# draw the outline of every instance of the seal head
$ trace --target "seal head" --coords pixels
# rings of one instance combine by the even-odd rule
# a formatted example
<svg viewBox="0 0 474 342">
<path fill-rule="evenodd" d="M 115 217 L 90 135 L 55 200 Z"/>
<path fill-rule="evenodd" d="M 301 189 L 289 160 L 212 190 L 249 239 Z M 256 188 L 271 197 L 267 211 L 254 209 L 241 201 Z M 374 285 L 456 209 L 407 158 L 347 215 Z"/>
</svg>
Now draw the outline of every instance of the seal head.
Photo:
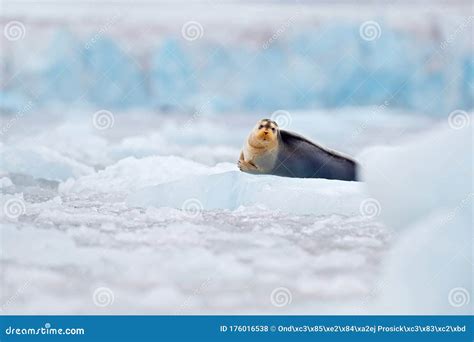
<svg viewBox="0 0 474 342">
<path fill-rule="evenodd" d="M 269 119 L 264 119 L 257 122 L 248 137 L 241 152 L 238 164 L 241 171 L 251 173 L 271 174 L 278 156 L 279 134 L 279 129 L 277 123 Z"/>
</svg>

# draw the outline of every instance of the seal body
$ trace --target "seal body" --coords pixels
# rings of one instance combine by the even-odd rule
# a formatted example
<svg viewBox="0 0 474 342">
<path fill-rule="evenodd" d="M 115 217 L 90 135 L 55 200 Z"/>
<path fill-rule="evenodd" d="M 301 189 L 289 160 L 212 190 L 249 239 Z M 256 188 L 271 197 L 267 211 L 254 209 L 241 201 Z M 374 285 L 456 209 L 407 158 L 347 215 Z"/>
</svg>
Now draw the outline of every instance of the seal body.
<svg viewBox="0 0 474 342">
<path fill-rule="evenodd" d="M 320 178 L 346 180 L 352 181 L 356 179 L 356 165 L 355 161 L 336 152 L 329 150 L 310 141 L 303 137 L 291 132 L 279 130 L 279 142 L 278 157 L 276 162 L 270 173 L 276 175 L 289 177 L 310 178 Z"/>
<path fill-rule="evenodd" d="M 357 165 L 355 161 L 337 152 L 325 148 L 295 133 L 279 129 L 277 124 L 273 121 L 265 119 L 258 122 L 246 142 L 240 156 L 239 167 L 242 171 L 257 174 L 268 174 L 287 177 L 308 178 L 318 178 L 335 179 L 352 181 L 357 180 Z"/>
</svg>

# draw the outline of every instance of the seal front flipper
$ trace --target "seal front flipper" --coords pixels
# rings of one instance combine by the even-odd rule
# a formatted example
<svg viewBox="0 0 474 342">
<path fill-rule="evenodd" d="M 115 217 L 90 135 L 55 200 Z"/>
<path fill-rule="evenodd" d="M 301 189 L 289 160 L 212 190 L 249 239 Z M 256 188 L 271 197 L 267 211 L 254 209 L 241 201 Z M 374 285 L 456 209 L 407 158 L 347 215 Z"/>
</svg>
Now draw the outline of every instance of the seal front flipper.
<svg viewBox="0 0 474 342">
<path fill-rule="evenodd" d="M 238 166 L 240 170 L 240 171 L 250 173 L 258 173 L 258 168 L 250 161 L 245 161 L 243 152 L 241 152 L 240 157 L 238 162 Z"/>
<path fill-rule="evenodd" d="M 249 162 L 239 160 L 238 165 L 239 169 L 243 172 L 252 173 L 259 173 L 258 170 L 259 169 Z"/>
</svg>

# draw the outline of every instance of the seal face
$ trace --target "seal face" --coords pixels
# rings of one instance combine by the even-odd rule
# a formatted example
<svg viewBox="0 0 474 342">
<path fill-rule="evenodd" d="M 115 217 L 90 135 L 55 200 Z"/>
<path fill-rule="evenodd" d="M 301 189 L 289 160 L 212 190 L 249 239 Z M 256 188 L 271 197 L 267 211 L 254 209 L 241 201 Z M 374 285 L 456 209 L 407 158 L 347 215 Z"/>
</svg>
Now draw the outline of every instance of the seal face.
<svg viewBox="0 0 474 342">
<path fill-rule="evenodd" d="M 346 180 L 356 180 L 356 171 L 357 165 L 355 161 L 339 153 L 325 148 L 295 133 L 279 129 L 277 123 L 268 119 L 263 119 L 258 122 L 251 132 L 241 152 L 238 164 L 240 171 L 257 174 L 268 174 L 288 177 L 307 178 L 320 178 Z"/>
<path fill-rule="evenodd" d="M 273 169 L 278 157 L 278 147 L 279 143 L 278 132 L 278 125 L 274 121 L 267 119 L 261 120 L 255 125 L 247 139 L 241 152 L 238 164 L 241 171 L 251 173 L 270 173 L 272 169 Z"/>
</svg>

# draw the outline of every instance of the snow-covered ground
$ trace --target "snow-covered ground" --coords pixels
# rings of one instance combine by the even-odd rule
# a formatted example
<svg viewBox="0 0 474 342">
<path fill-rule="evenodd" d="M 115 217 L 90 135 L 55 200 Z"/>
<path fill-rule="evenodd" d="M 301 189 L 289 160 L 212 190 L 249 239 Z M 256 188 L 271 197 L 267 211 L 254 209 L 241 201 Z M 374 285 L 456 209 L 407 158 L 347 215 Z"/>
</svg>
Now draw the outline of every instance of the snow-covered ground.
<svg viewBox="0 0 474 342">
<path fill-rule="evenodd" d="M 472 314 L 474 307 L 471 298 L 473 291 L 473 202 L 474 198 L 473 177 L 473 135 L 472 114 L 459 121 L 451 121 L 449 125 L 441 125 L 420 135 L 408 143 L 392 146 L 376 147 L 366 151 L 360 159 L 364 165 L 364 176 L 370 193 L 377 201 L 380 217 L 395 233 L 394 246 L 384 263 L 384 275 L 379 284 L 378 312 L 384 313 L 437 314 Z"/>
<path fill-rule="evenodd" d="M 381 223 L 360 214 L 359 205 L 366 195 L 362 183 L 315 180 L 301 181 L 276 177 L 262 177 L 240 174 L 235 163 L 243 140 L 258 117 L 248 116 L 199 118 L 189 126 L 185 125 L 188 118 L 177 119 L 142 114 L 116 114 L 113 128 L 98 131 L 93 124 L 93 112 L 87 120 L 80 120 L 77 115 L 47 122 L 39 122 L 27 116 L 13 125 L 2 147 L 2 205 L 20 204 L 21 216 L 2 214 L 3 310 L 12 313 L 99 313 L 103 312 L 164 313 L 334 312 L 335 305 L 343 310 L 363 310 L 363 306 L 352 308 L 346 301 L 356 302 L 367 294 L 379 271 L 378 264 L 389 240 L 390 233 Z M 345 120 L 342 112 L 332 118 L 322 113 L 293 113 L 294 126 L 306 127 L 306 134 L 329 137 L 324 122 L 338 120 L 346 122 L 338 128 L 355 132 L 358 126 L 354 120 Z M 94 305 L 93 294 L 97 287 L 108 287 L 115 297 L 114 304 L 104 308 Z M 271 291 L 280 287 L 288 288 L 293 304 L 277 309 L 270 300 Z M 184 182 L 177 202 L 166 202 L 166 196 L 171 194 L 173 182 Z M 213 191 L 206 199 L 198 194 L 187 194 L 194 184 Z M 400 132 L 384 122 L 386 135 L 380 134 L 379 139 L 397 138 Z M 380 121 L 367 119 L 366 130 L 380 130 Z M 149 193 L 152 201 L 165 201 L 153 207 L 148 206 L 143 191 Z M 406 119 L 414 130 L 427 121 Z M 160 192 L 140 189 L 161 184 Z M 322 124 L 309 126 L 311 118 Z M 212 175 L 223 178 L 220 182 L 212 179 Z M 366 140 L 353 136 L 360 144 Z M 354 152 L 361 148 L 354 143 Z"/>
<path fill-rule="evenodd" d="M 303 180 L 241 174 L 235 164 L 242 141 L 258 117 L 241 115 L 233 117 L 201 117 L 183 129 L 183 118 L 117 112 L 113 127 L 102 131 L 94 127 L 92 112 L 85 121 L 75 116 L 41 122 L 34 117 L 25 117 L 14 123 L 2 146 L 2 265 L 3 275 L 2 310 L 7 313 L 358 313 L 373 312 L 378 293 L 374 294 L 384 271 L 382 265 L 392 244 L 392 229 L 381 223 L 365 183 L 321 180 Z M 292 113 L 292 127 L 321 142 L 357 156 L 367 147 L 379 145 L 395 145 L 409 140 L 434 123 L 426 117 L 387 112 L 377 119 L 370 115 L 371 108 L 325 113 Z"/>
</svg>

